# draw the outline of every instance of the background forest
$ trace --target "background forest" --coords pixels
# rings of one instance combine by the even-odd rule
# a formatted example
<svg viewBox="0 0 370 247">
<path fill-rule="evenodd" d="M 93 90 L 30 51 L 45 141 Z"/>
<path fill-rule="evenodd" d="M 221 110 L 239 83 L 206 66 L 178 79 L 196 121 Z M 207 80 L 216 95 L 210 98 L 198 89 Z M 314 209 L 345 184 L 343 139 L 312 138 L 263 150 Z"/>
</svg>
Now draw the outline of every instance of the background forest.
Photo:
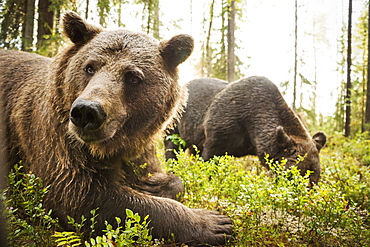
<svg viewBox="0 0 370 247">
<path fill-rule="evenodd" d="M 246 76 L 264 75 L 278 85 L 286 100 L 297 112 L 304 116 L 312 133 L 322 129 L 328 136 L 327 146 L 321 151 L 322 176 L 319 183 L 312 190 L 307 190 L 307 177 L 301 177 L 295 168 L 285 171 L 280 167 L 285 163 L 271 163 L 275 170 L 275 176 L 262 167 L 254 157 L 236 158 L 227 156 L 217 157 L 205 163 L 199 156 L 189 156 L 182 150 L 178 155 L 178 161 L 164 161 L 162 142 L 158 144 L 159 156 L 167 171 L 174 173 L 181 178 L 185 186 L 185 195 L 181 202 L 190 207 L 213 209 L 231 217 L 234 223 L 235 239 L 227 246 L 370 246 L 370 135 L 369 34 L 369 0 L 288 0 L 284 1 L 268 0 L 102 0 L 0 0 L 0 48 L 23 50 L 53 57 L 67 42 L 58 30 L 59 19 L 64 10 L 74 10 L 90 21 L 109 29 L 122 27 L 147 33 L 158 39 L 166 39 L 178 33 L 189 33 L 197 40 L 194 54 L 180 68 L 181 83 L 200 77 L 214 77 L 230 81 Z M 134 246 L 163 246 L 163 241 L 151 239 L 147 226 L 147 218 L 127 211 L 128 218 L 115 229 L 108 223 L 105 235 L 84 243 L 81 239 L 81 223 L 79 219 L 70 219 L 70 223 L 76 230 L 72 232 L 61 232 L 56 219 L 50 217 L 51 213 L 42 209 L 42 199 L 48 189 L 32 173 L 24 173 L 17 164 L 9 177 L 9 188 L 6 192 L 6 200 L 8 220 L 8 240 L 10 246 Z M 94 216 L 99 213 L 95 211 L 81 220 L 94 222 Z"/>
<path fill-rule="evenodd" d="M 196 77 L 213 77 L 233 81 L 243 76 L 264 75 L 278 85 L 292 107 L 305 116 L 311 130 L 321 129 L 329 133 L 342 132 L 347 136 L 365 131 L 370 121 L 370 95 L 367 91 L 368 85 L 367 67 L 368 59 L 368 1 L 361 0 L 323 1 L 294 0 L 279 2 L 273 1 L 223 0 L 180 1 L 162 0 L 76 0 L 72 1 L 54 0 L 1 0 L 0 5 L 0 48 L 16 49 L 34 52 L 48 56 L 54 56 L 66 43 L 58 30 L 59 16 L 66 10 L 76 11 L 92 22 L 99 23 L 104 27 L 111 29 L 123 27 L 148 33 L 159 39 L 167 38 L 176 33 L 190 33 L 196 40 L 196 50 L 187 63 L 182 66 L 181 81 L 185 82 Z"/>
</svg>

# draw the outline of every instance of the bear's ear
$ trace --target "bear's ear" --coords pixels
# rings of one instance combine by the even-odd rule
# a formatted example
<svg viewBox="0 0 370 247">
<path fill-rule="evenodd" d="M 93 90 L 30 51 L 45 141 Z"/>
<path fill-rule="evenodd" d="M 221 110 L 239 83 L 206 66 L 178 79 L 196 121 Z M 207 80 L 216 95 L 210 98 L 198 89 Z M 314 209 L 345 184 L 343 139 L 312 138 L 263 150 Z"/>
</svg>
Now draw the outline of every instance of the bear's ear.
<svg viewBox="0 0 370 247">
<path fill-rule="evenodd" d="M 169 40 L 161 41 L 160 44 L 159 48 L 161 55 L 163 58 L 167 66 L 172 69 L 177 67 L 180 63 L 184 62 L 191 54 L 193 50 L 194 46 L 194 41 L 192 37 L 188 35 L 184 34 L 180 34 L 173 37 Z"/>
<path fill-rule="evenodd" d="M 292 140 L 286 132 L 285 132 L 283 127 L 282 126 L 278 126 L 276 129 L 276 133 L 277 143 L 280 148 L 284 149 L 290 147 L 292 144 Z"/>
<path fill-rule="evenodd" d="M 82 18 L 76 13 L 72 11 L 69 11 L 64 14 L 62 18 L 62 22 L 61 27 L 62 25 L 63 32 L 74 44 L 78 45 L 82 45 L 88 42 L 89 41 L 99 33 L 103 30 L 101 29 L 103 28 L 89 24 Z"/>
<path fill-rule="evenodd" d="M 320 131 L 315 134 L 314 134 L 312 138 L 315 143 L 318 150 L 319 152 L 325 144 L 327 139 L 325 134 L 324 133 Z"/>
</svg>

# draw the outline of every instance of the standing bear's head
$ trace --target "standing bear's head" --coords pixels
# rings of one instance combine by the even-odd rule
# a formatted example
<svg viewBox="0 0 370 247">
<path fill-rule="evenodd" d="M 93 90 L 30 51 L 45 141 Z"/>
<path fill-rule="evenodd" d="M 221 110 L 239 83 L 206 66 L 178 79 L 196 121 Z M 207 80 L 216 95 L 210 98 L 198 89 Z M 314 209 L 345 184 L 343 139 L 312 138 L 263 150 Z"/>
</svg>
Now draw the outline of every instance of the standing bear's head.
<svg viewBox="0 0 370 247">
<path fill-rule="evenodd" d="M 310 187 L 318 183 L 321 171 L 319 153 L 326 143 L 326 136 L 322 131 L 318 132 L 311 137 L 310 136 L 306 127 L 301 121 L 300 117 L 296 116 L 296 119 L 299 125 L 288 126 L 295 131 L 290 130 L 291 133 L 295 132 L 295 134 L 287 134 L 282 126 L 278 126 L 276 129 L 276 152 L 273 157 L 277 160 L 286 159 L 285 168 L 289 168 L 295 165 L 298 167 L 302 176 L 306 175 L 307 171 L 311 172 L 309 177 Z"/>
<path fill-rule="evenodd" d="M 89 24 L 74 12 L 67 12 L 62 19 L 62 27 L 66 36 L 73 42 L 72 46 L 58 56 L 54 62 L 55 69 L 53 86 L 55 94 L 52 99 L 62 122 L 68 123 L 68 131 L 71 137 L 86 145 L 94 156 L 104 157 L 119 153 L 126 159 L 131 159 L 138 155 L 165 124 L 173 118 L 182 104 L 183 93 L 178 83 L 177 66 L 189 57 L 193 49 L 193 38 L 187 35 L 178 35 L 166 41 L 159 42 L 145 34 L 126 30 L 105 31 L 100 27 L 94 26 Z"/>
</svg>

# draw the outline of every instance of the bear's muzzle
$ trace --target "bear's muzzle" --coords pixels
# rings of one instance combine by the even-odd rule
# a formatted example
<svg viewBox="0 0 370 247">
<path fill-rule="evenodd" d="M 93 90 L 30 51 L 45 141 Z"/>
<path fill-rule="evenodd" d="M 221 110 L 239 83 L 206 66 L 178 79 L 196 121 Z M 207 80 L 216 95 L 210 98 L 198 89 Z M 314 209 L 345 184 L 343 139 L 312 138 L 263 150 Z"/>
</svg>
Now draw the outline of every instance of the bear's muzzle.
<svg viewBox="0 0 370 247">
<path fill-rule="evenodd" d="M 70 113 L 70 119 L 73 124 L 77 127 L 86 130 L 93 130 L 97 129 L 102 125 L 106 118 L 106 114 L 101 106 L 98 102 L 81 99 L 77 99 L 73 104 Z"/>
</svg>

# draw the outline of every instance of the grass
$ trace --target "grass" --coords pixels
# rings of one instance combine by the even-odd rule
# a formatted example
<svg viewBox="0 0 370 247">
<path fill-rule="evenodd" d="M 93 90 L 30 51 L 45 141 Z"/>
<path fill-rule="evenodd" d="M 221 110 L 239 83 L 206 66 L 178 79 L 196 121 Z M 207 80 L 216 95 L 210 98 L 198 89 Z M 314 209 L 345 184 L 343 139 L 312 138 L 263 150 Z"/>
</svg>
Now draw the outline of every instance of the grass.
<svg viewBox="0 0 370 247">
<path fill-rule="evenodd" d="M 369 214 L 370 204 L 370 169 L 369 164 L 370 144 L 368 135 L 364 134 L 351 139 L 335 136 L 330 138 L 327 145 L 321 152 L 322 175 L 319 184 L 310 189 L 307 188 L 308 178 L 300 176 L 296 167 L 286 171 L 281 168 L 285 161 L 278 163 L 271 161 L 273 172 L 267 172 L 254 157 L 236 158 L 228 156 L 217 157 L 205 163 L 197 156 L 189 156 L 183 152 L 178 153 L 178 162 L 174 161 L 165 162 L 161 153 L 160 158 L 165 164 L 166 170 L 179 176 L 184 182 L 186 192 L 181 202 L 190 207 L 216 210 L 231 217 L 234 223 L 234 241 L 227 246 L 370 246 L 370 218 Z M 128 212 L 130 218 L 116 230 L 107 223 L 107 233 L 85 244 L 81 241 L 77 230 L 73 233 L 62 232 L 57 225 L 57 221 L 49 217 L 50 213 L 41 208 L 42 196 L 48 189 L 43 187 L 41 181 L 29 173 L 23 174 L 16 165 L 15 171 L 10 175 L 10 187 L 7 199 L 7 213 L 9 217 L 9 235 L 11 246 L 129 246 L 134 244 L 147 246 L 163 244 L 153 241 L 147 228 L 147 217 Z"/>
</svg>

